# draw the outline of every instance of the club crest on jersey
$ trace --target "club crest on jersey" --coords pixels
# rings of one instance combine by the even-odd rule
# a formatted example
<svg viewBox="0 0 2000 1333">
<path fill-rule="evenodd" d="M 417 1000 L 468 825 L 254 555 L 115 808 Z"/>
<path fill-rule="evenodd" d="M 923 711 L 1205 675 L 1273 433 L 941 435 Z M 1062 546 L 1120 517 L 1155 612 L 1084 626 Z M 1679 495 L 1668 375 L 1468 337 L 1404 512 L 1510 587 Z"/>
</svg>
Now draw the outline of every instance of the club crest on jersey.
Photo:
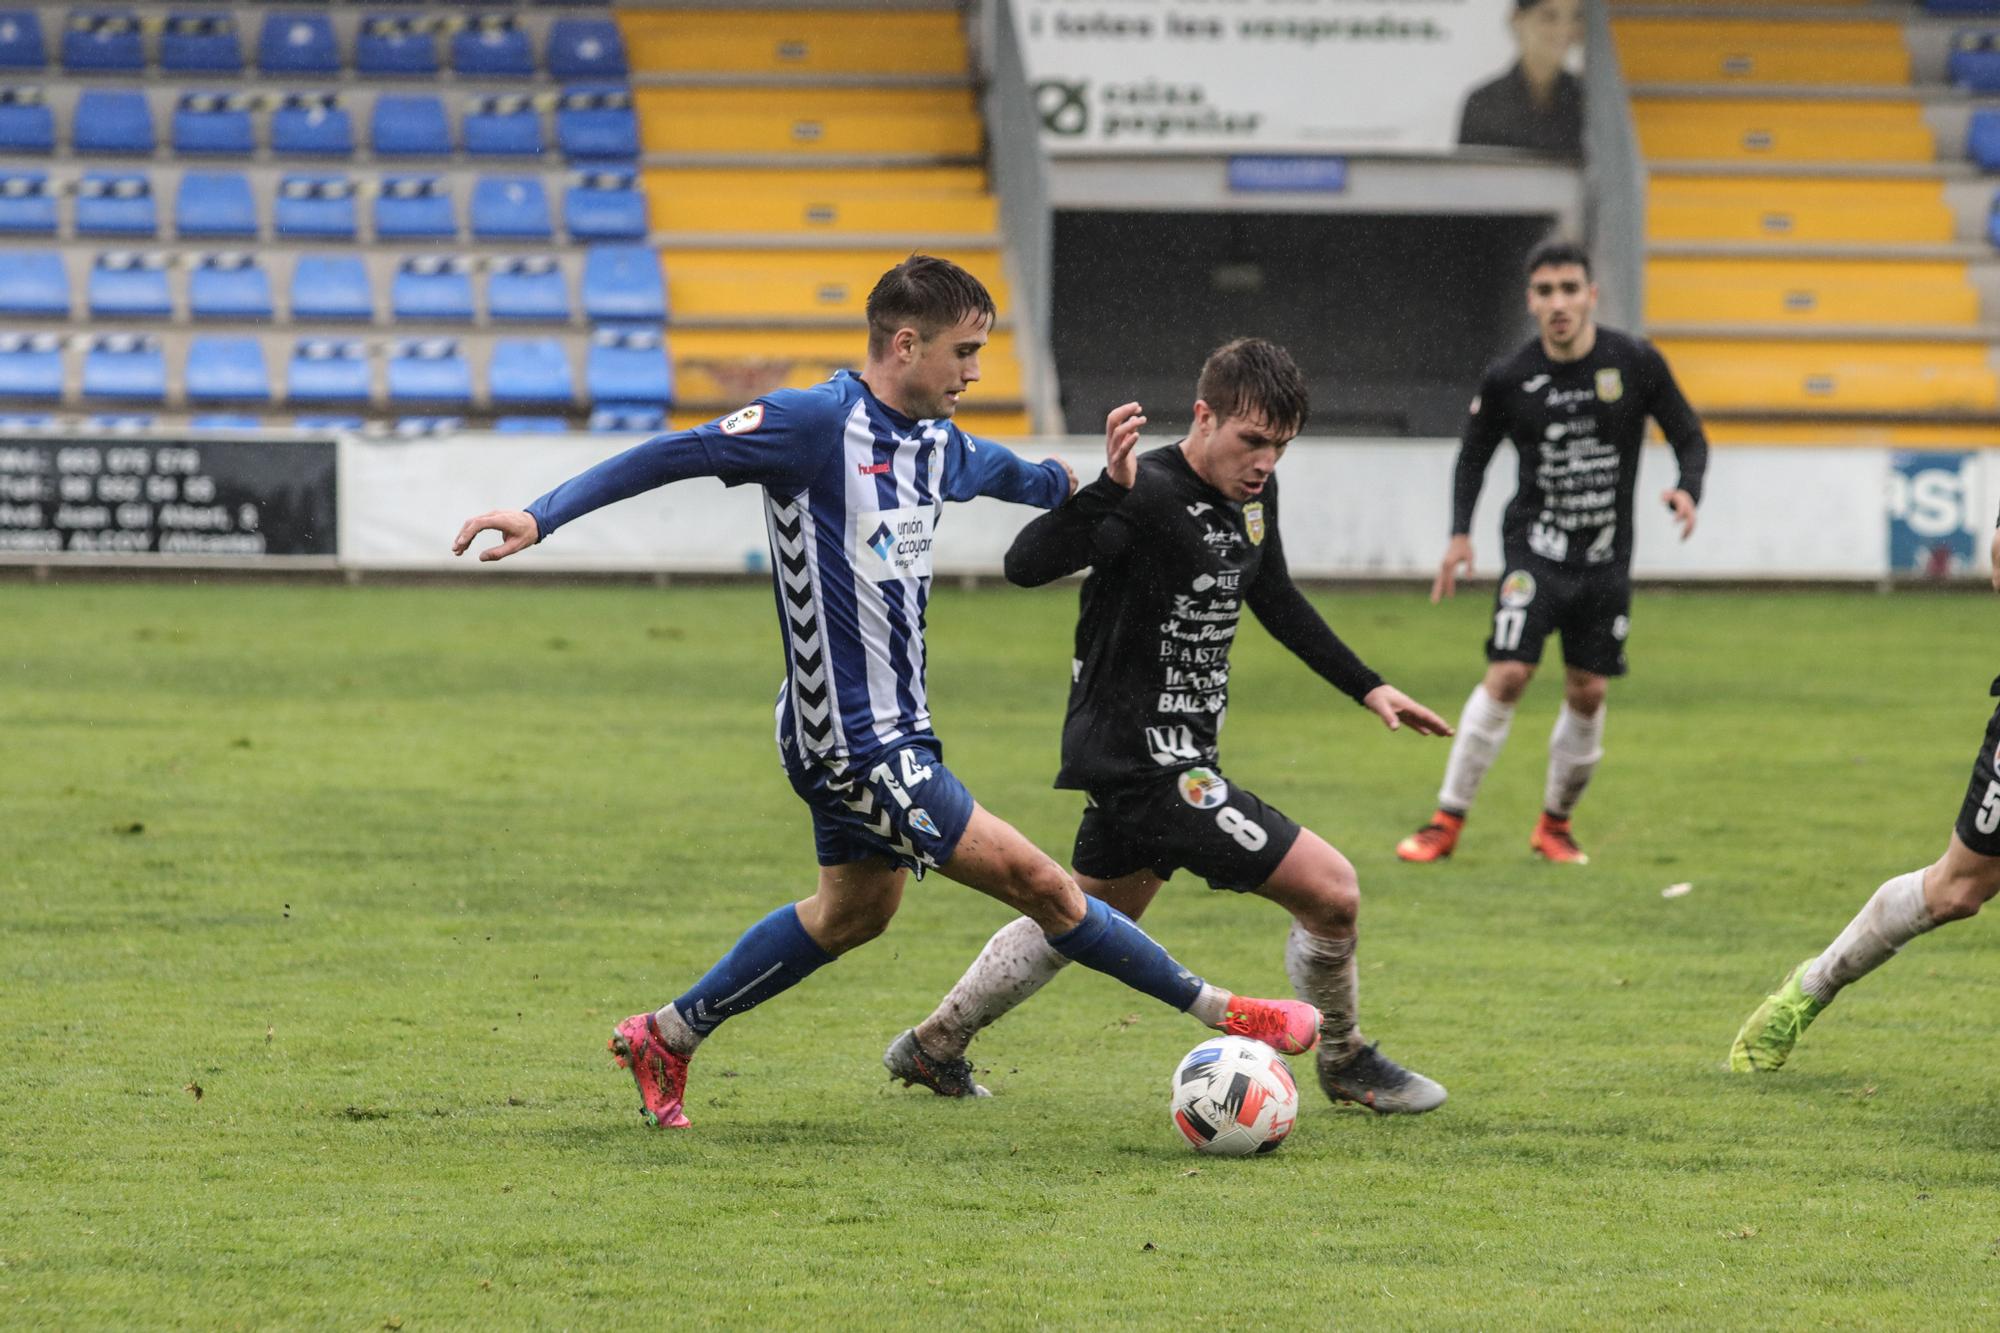
<svg viewBox="0 0 2000 1333">
<path fill-rule="evenodd" d="M 1624 391 L 1621 372 L 1618 368 L 1612 367 L 1599 370 L 1596 375 L 1596 395 L 1602 401 L 1608 403 L 1617 401 L 1622 398 Z"/>
<path fill-rule="evenodd" d="M 1222 805 L 1228 797 L 1228 783 L 1211 769 L 1199 767 L 1186 770 L 1179 777 L 1179 791 L 1184 802 L 1198 809 L 1209 809 Z"/>
<path fill-rule="evenodd" d="M 1244 506 L 1243 513 L 1248 537 L 1252 545 L 1260 545 L 1265 536 L 1265 517 L 1262 502 L 1252 502 Z"/>
<path fill-rule="evenodd" d="M 729 435 L 740 435 L 757 429 L 763 423 L 764 407 L 761 403 L 753 403 L 725 417 L 720 424 L 721 431 Z"/>
<path fill-rule="evenodd" d="M 1504 608 L 1515 609 L 1525 607 L 1533 601 L 1537 590 L 1534 577 L 1526 571 L 1517 570 L 1509 573 L 1502 582 L 1500 589 L 1500 601 Z"/>
<path fill-rule="evenodd" d="M 933 819 L 923 807 L 915 807 L 909 813 L 908 822 L 914 827 L 929 836 L 935 838 L 940 836 L 939 830 Z"/>
</svg>

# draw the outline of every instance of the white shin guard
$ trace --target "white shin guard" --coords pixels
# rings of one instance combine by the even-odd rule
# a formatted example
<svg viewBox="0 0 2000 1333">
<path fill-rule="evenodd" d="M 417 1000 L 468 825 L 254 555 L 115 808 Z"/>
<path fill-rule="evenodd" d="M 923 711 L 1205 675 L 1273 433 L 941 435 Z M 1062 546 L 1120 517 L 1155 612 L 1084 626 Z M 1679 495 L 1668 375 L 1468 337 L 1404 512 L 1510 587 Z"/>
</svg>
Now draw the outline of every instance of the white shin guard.
<svg viewBox="0 0 2000 1333">
<path fill-rule="evenodd" d="M 1545 809 L 1550 815 L 1568 818 L 1591 779 L 1603 753 L 1602 741 L 1606 709 L 1602 704 L 1594 715 L 1586 716 L 1574 711 L 1566 701 L 1562 706 L 1551 734 L 1549 763 L 1545 793 Z"/>
<path fill-rule="evenodd" d="M 1439 797 L 1439 805 L 1458 814 L 1468 811 L 1476 798 L 1481 782 L 1506 740 L 1514 714 L 1514 706 L 1500 702 L 1487 693 L 1482 684 L 1474 687 L 1461 715 Z"/>
</svg>

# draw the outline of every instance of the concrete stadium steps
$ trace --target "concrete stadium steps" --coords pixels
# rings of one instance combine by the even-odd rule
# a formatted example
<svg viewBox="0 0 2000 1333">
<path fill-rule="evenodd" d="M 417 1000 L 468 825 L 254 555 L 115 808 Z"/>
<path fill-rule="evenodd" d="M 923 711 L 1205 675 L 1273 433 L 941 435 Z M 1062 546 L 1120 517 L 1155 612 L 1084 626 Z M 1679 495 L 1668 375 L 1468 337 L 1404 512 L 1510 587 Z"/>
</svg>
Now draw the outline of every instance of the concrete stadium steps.
<svg viewBox="0 0 2000 1333">
<path fill-rule="evenodd" d="M 650 155 L 716 154 L 721 155 L 780 154 L 973 159 L 983 150 L 984 126 L 971 89 L 937 88 L 803 87 L 780 90 L 756 87 L 643 87 L 634 91 L 643 152 Z"/>
<path fill-rule="evenodd" d="M 880 275 L 909 255 L 909 249 L 732 249 L 682 248 L 670 245 L 662 250 L 672 316 L 676 323 L 723 322 L 823 322 L 856 331 L 865 312 L 865 299 Z M 951 257 L 988 285 L 1003 319 L 1009 314 L 1009 293 L 1002 271 L 1001 255 L 997 248 L 955 250 Z"/>
<path fill-rule="evenodd" d="M 837 329 L 795 329 L 741 328 L 677 329 L 667 345 L 675 369 L 678 404 L 710 403 L 723 410 L 739 405 L 744 384 L 736 376 L 754 374 L 778 386 L 805 387 L 825 379 L 839 369 L 860 367 L 866 342 L 862 332 L 851 325 Z M 982 378 L 968 393 L 969 402 L 1018 407 L 1022 394 L 1022 382 L 1011 331 L 994 332 L 982 358 Z"/>
<path fill-rule="evenodd" d="M 1882 261 L 1793 258 L 1692 258 L 1655 256 L 1649 261 L 1645 311 L 1648 325 L 1678 323 L 1902 326 L 1978 324 L 1981 311 L 1980 297 L 1965 263 L 1945 260 Z"/>
<path fill-rule="evenodd" d="M 909 231 L 911 218 L 922 217 L 928 234 L 984 238 L 992 244 L 999 226 L 997 201 L 986 191 L 983 172 L 976 169 L 894 169 L 833 171 L 777 171 L 754 169 L 655 169 L 644 173 L 651 229 L 657 234 L 703 234 L 718 237 L 861 237 L 898 235 Z"/>
<path fill-rule="evenodd" d="M 1937 156 L 1937 138 L 1916 98 L 1793 99 L 1643 94 L 1633 96 L 1632 106 L 1642 153 L 1648 160 L 1769 160 L 1830 163 L 1933 162 Z"/>
<path fill-rule="evenodd" d="M 1891 341 L 1760 342 L 1739 338 L 1660 338 L 1656 340 L 1697 410 L 1718 415 L 1853 415 L 1991 414 L 2000 411 L 2000 379 L 1993 352 L 1986 344 Z"/>
<path fill-rule="evenodd" d="M 1944 244 L 1955 240 L 1960 229 L 1942 179 L 1823 179 L 1773 176 L 1659 175 L 1652 178 L 1647 199 L 1649 239 L 1654 243 L 1681 241 L 1798 244 L 1827 243 Z"/>
<path fill-rule="evenodd" d="M 728 8 L 650 12 L 626 10 L 617 15 L 633 70 L 650 75 L 781 75 L 847 79 L 898 76 L 963 76 L 970 63 L 963 21 L 956 9 L 915 10 L 899 7 L 852 10 Z"/>
<path fill-rule="evenodd" d="M 1815 23 L 1803 31 L 1798 23 L 1729 18 L 1710 19 L 1619 17 L 1612 22 L 1626 80 L 1634 84 L 1743 81 L 1808 85 L 1908 85 L 1912 61 L 1903 39 L 1903 24 L 1883 19 Z"/>
</svg>

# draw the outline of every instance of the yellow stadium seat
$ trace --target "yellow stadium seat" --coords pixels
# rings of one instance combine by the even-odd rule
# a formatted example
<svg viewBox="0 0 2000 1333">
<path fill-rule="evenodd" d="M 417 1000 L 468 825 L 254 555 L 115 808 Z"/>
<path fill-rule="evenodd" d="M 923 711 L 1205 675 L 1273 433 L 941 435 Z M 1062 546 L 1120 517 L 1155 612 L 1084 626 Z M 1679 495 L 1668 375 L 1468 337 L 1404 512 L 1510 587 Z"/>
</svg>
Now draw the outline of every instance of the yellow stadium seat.
<svg viewBox="0 0 2000 1333">
<path fill-rule="evenodd" d="M 1625 79 L 1633 83 L 1707 83 L 1733 81 L 1786 84 L 1908 85 L 1911 63 L 1900 22 L 1868 21 L 1788 22 L 1696 18 L 1631 17 L 1614 20 L 1613 30 Z"/>
<path fill-rule="evenodd" d="M 860 367 L 866 352 L 866 333 L 852 327 L 835 329 L 677 329 L 670 336 L 669 345 L 675 366 L 677 398 L 688 404 L 729 403 L 776 386 L 803 387 L 820 382 L 839 369 Z M 1004 329 L 993 334 L 981 357 L 981 380 L 967 393 L 967 407 L 984 402 L 1018 402 L 1022 393 L 1021 369 L 1012 334 Z"/>
<path fill-rule="evenodd" d="M 1883 325 L 1976 324 L 1980 318 L 1979 299 L 1964 263 L 1956 261 L 1871 262 L 1773 258 L 1748 259 L 1656 257 L 1648 261 L 1646 275 L 1646 311 L 1648 322 L 1832 325 Z"/>
<path fill-rule="evenodd" d="M 1697 160 L 1864 161 L 1933 162 L 1936 157 L 1935 138 L 1916 99 L 1824 100 L 1634 97 L 1633 109 L 1643 154 L 1653 160 Z"/>
<path fill-rule="evenodd" d="M 989 185 L 984 168 L 976 165 L 855 167 L 787 166 L 775 169 L 723 167 L 681 167 L 648 169 L 644 174 L 646 188 L 681 195 L 724 191 L 741 195 L 780 194 L 835 190 L 875 193 L 900 193 L 942 196 L 988 194 Z"/>
<path fill-rule="evenodd" d="M 1658 342 L 1691 402 L 1702 412 L 1755 411 L 1924 413 L 1929 412 L 1991 412 L 2000 406 L 2000 383 L 1990 365 L 1984 344 L 1902 342 L 1765 342 L 1723 339 L 1662 338 Z"/>
<path fill-rule="evenodd" d="M 931 12 L 882 7 L 874 9 L 824 10 L 703 9 L 660 12 L 621 11 L 617 15 L 635 73 L 788 73 L 852 75 L 963 74 L 970 65 L 962 17 L 954 11 Z"/>
<path fill-rule="evenodd" d="M 761 234 L 834 235 L 868 233 L 992 234 L 998 226 L 997 201 L 989 195 L 886 188 L 860 183 L 800 183 L 785 189 L 787 173 L 744 171 L 734 179 L 708 188 L 685 188 L 656 178 L 666 173 L 648 173 L 646 183 L 651 227 L 656 231 Z"/>
<path fill-rule="evenodd" d="M 1778 177 L 1683 176 L 1665 174 L 1652 176 L 1646 198 L 1650 241 L 1764 241 L 1808 244 L 1878 242 L 1927 245 L 1952 241 L 1956 222 L 1939 181 L 1888 179 L 1802 179 Z"/>
<path fill-rule="evenodd" d="M 866 297 L 880 276 L 908 256 L 908 250 L 779 250 L 668 248 L 662 252 L 671 309 L 676 320 L 728 318 L 858 318 L 864 313 Z M 1002 275 L 1000 253 L 994 249 L 955 249 L 944 256 L 958 262 L 987 286 L 1003 316 L 1008 312 L 1009 293 Z"/>
<path fill-rule="evenodd" d="M 1967 422 L 1845 422 L 1835 419 L 1750 420 L 1722 418 L 1704 422 L 1710 443 L 1725 446 L 1775 445 L 1974 449 L 1992 447 L 1996 433 L 1990 424 Z"/>
<path fill-rule="evenodd" d="M 901 154 L 970 157 L 982 151 L 984 128 L 970 92 L 962 89 L 856 88 L 640 88 L 634 93 L 644 151 L 651 153 L 800 153 L 875 155 Z"/>
</svg>

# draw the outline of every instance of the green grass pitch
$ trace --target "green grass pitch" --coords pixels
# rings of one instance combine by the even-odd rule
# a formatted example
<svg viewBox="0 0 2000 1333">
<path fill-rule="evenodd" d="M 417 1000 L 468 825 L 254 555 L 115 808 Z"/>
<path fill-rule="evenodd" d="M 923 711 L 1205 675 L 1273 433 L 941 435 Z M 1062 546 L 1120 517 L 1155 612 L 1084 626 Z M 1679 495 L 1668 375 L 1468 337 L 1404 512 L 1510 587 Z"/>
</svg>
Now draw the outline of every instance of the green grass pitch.
<svg viewBox="0 0 2000 1333">
<path fill-rule="evenodd" d="M 651 1132 L 603 1044 L 613 1021 L 671 997 L 757 916 L 811 885 L 810 835 L 769 741 L 778 648 L 767 589 L 528 586 L 491 576 L 449 587 L 7 585 L 1 588 L 0 801 L 0 1325 L 68 1327 L 1164 1327 L 1991 1326 L 2000 1316 L 2000 978 L 1986 921 L 1930 935 L 1838 1001 L 1777 1077 L 1733 1078 L 1719 1068 L 1736 1024 L 1789 965 L 1821 947 L 1879 883 L 1941 850 L 1987 715 L 2000 603 L 1989 597 L 1644 592 L 1636 602 L 1632 677 L 1613 690 L 1606 761 L 1576 823 L 1595 865 L 1552 869 L 1527 857 L 1557 682 L 1536 683 L 1453 862 L 1405 868 L 1390 848 L 1431 809 L 1446 743 L 1386 734 L 1251 627 L 1238 653 L 1225 770 L 1344 848 L 1361 872 L 1363 1025 L 1392 1054 L 1448 1084 L 1451 1102 L 1431 1117 L 1381 1120 L 1307 1096 L 1293 1139 L 1269 1159 L 1208 1161 L 1183 1148 L 1166 1115 L 1166 1076 L 1202 1033 L 1188 1020 L 1076 969 L 974 1047 L 993 1100 L 955 1104 L 887 1085 L 879 1054 L 954 978 L 1005 913 L 941 878 L 912 885 L 890 934 L 717 1035 L 695 1064 L 689 1134 Z M 984 802 L 1063 858 L 1079 802 L 1051 789 L 1074 591 L 938 588 L 930 686 L 949 760 Z M 1478 672 L 1486 593 L 1435 609 L 1417 592 L 1319 595 L 1333 623 L 1390 679 L 1454 717 Z M 1179 878 L 1146 922 L 1191 967 L 1246 992 L 1283 993 L 1281 913 Z"/>
</svg>

